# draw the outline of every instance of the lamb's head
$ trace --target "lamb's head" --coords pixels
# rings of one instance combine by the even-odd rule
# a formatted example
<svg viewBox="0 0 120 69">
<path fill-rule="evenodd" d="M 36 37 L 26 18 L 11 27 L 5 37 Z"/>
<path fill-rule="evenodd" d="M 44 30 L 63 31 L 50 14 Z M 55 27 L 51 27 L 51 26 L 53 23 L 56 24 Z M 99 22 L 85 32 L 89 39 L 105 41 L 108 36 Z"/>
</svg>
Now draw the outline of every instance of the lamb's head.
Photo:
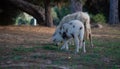
<svg viewBox="0 0 120 69">
<path fill-rule="evenodd" d="M 52 41 L 57 44 L 58 43 L 62 41 L 63 39 L 61 33 L 59 29 L 57 29 L 53 35 L 52 37 Z"/>
</svg>

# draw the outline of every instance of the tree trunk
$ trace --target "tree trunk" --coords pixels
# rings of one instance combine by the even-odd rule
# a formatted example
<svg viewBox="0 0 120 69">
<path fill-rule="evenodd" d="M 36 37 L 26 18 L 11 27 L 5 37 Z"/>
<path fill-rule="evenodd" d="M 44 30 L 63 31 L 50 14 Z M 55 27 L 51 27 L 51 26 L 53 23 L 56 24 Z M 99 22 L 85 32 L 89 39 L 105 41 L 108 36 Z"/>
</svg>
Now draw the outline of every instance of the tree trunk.
<svg viewBox="0 0 120 69">
<path fill-rule="evenodd" d="M 36 6 L 26 1 L 22 0 L 7 0 L 19 9 L 31 15 L 37 19 L 38 24 L 39 24 L 43 23 L 45 19 L 44 14 L 41 10 L 40 12 L 40 9 Z"/>
<path fill-rule="evenodd" d="M 51 13 L 50 0 L 46 0 L 44 1 L 45 9 L 45 22 L 46 26 L 51 27 L 53 26 L 53 20 L 51 14 Z"/>
<path fill-rule="evenodd" d="M 71 0 L 71 9 L 72 13 L 79 11 L 82 11 L 82 7 L 83 7 L 82 3 L 78 0 Z"/>
<path fill-rule="evenodd" d="M 115 24 L 119 23 L 119 19 L 118 10 L 118 0 L 110 0 L 110 4 L 109 17 L 109 23 L 111 24 Z"/>
</svg>

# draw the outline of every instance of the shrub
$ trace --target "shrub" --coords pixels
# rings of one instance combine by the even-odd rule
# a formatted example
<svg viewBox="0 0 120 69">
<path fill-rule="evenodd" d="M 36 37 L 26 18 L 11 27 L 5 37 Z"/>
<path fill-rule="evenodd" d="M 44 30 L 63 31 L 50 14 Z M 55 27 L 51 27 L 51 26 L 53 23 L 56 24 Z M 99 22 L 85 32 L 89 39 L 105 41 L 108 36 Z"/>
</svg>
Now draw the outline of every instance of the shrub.
<svg viewBox="0 0 120 69">
<path fill-rule="evenodd" d="M 104 15 L 100 13 L 95 15 L 90 15 L 92 20 L 94 21 L 92 22 L 99 23 L 105 23 L 106 21 L 106 19 Z"/>
<path fill-rule="evenodd" d="M 54 25 L 58 26 L 56 25 L 58 25 L 60 21 L 59 18 L 53 18 L 53 21 Z"/>
<path fill-rule="evenodd" d="M 58 25 L 60 20 L 59 19 L 57 15 L 57 13 L 56 13 L 54 8 L 52 8 L 51 11 L 52 16 L 54 25 Z"/>
<path fill-rule="evenodd" d="M 61 19 L 66 15 L 70 13 L 70 8 L 65 6 L 62 6 L 60 10 L 59 8 L 55 6 L 55 8 L 54 6 L 51 10 L 51 12 L 53 19 L 53 21 L 54 25 L 58 25 Z"/>
<path fill-rule="evenodd" d="M 56 12 L 58 17 L 60 20 L 66 15 L 70 13 L 70 8 L 66 6 L 62 6 L 60 10 L 58 7 L 54 7 L 55 12 Z"/>
<path fill-rule="evenodd" d="M 21 24 L 26 25 L 30 25 L 31 21 L 31 19 L 34 17 L 24 12 L 21 12 L 16 18 L 16 23 L 14 24 L 19 25 L 23 25 Z"/>
</svg>

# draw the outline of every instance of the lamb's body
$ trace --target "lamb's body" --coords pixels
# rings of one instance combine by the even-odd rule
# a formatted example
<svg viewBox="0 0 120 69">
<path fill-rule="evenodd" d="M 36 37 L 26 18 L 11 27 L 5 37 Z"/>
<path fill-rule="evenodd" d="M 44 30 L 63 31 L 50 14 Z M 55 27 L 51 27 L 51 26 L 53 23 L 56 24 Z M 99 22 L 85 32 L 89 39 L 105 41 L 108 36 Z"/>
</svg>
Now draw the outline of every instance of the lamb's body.
<svg viewBox="0 0 120 69">
<path fill-rule="evenodd" d="M 73 20 L 71 21 L 67 22 L 69 23 L 65 23 L 63 24 L 58 26 L 57 29 L 54 34 L 52 38 L 54 42 L 58 42 L 63 41 L 64 43 L 64 45 L 60 48 L 62 49 L 66 48 L 68 51 L 68 43 L 69 39 L 74 38 L 75 43 L 76 47 L 76 48 L 75 52 L 79 52 L 79 47 L 82 47 L 83 44 L 83 48 L 84 52 L 86 52 L 85 48 L 84 35 L 84 26 L 82 22 L 78 20 Z"/>
<path fill-rule="evenodd" d="M 85 38 L 90 40 L 91 46 L 93 46 L 92 40 L 92 36 L 90 24 L 90 18 L 88 14 L 84 12 L 75 12 L 77 13 L 69 14 L 64 17 L 63 18 L 60 23 L 59 26 L 60 26 L 65 23 L 67 23 L 72 20 L 79 20 L 84 24 L 85 30 Z"/>
</svg>

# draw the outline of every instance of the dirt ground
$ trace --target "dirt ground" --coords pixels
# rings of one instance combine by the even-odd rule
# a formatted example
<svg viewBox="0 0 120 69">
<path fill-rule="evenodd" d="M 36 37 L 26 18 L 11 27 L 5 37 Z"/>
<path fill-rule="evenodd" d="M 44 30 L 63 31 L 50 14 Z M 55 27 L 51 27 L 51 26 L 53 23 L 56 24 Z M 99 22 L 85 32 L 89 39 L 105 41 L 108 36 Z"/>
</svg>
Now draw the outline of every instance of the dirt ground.
<svg viewBox="0 0 120 69">
<path fill-rule="evenodd" d="M 54 30 L 54 28 L 43 27 L 41 26 L 37 27 L 27 26 L 0 26 L 0 49 L 1 47 L 0 51 L 1 49 L 0 54 L 0 56 L 5 56 L 9 58 L 10 57 L 9 53 L 12 52 L 11 48 L 15 48 L 21 46 L 25 46 L 23 47 L 29 48 L 35 46 L 39 46 L 43 44 L 50 43 L 51 43 L 50 39 Z M 0 65 L 4 65 L 2 66 L 9 64 L 11 64 L 13 65 L 10 65 L 13 69 L 15 65 L 16 66 L 21 66 L 25 67 L 22 69 L 26 69 L 26 66 L 31 65 L 35 65 L 36 61 L 35 59 L 35 63 L 30 63 L 29 65 L 29 61 L 32 61 L 32 58 L 31 60 L 27 60 L 27 63 L 21 62 L 17 62 L 18 64 L 15 63 L 8 59 L 9 60 L 6 60 L 0 61 Z M 45 62 L 47 61 L 42 61 L 42 60 L 39 62 Z M 29 55 L 29 53 L 26 54 L 25 52 L 25 55 Z M 22 54 L 24 54 L 23 52 Z M 8 67 L 10 66 L 8 65 Z M 15 66 L 15 69 L 16 69 L 16 68 Z M 17 69 L 19 68 L 19 67 L 17 68 Z M 29 69 L 29 67 L 27 68 Z"/>
<path fill-rule="evenodd" d="M 51 28 L 40 26 L 33 27 L 31 26 L 0 26 L 0 57 L 1 57 L 0 60 L 0 66 L 6 69 L 7 69 L 7 66 L 10 69 L 70 69 L 67 67 L 54 65 L 50 65 L 52 64 L 52 60 L 59 59 L 57 58 L 62 56 L 66 58 L 66 57 L 70 55 L 70 53 L 54 53 L 54 51 L 49 51 L 41 49 L 37 49 L 33 52 L 21 53 L 18 54 L 22 56 L 23 56 L 21 60 L 14 60 L 8 59 L 12 57 L 10 52 L 12 52 L 12 49 L 20 46 L 23 46 L 27 48 L 30 48 L 34 46 L 41 46 L 47 44 L 51 44 L 51 41 L 50 40 L 52 35 L 55 30 L 55 28 Z M 93 37 L 102 38 L 113 38 L 120 39 L 120 32 L 117 31 L 120 30 L 119 26 L 110 26 L 108 27 L 103 27 L 103 29 L 99 29 L 95 28 L 92 29 L 93 35 Z M 39 58 L 35 59 L 29 57 L 31 56 L 38 55 L 42 55 L 42 58 L 45 56 L 43 56 L 44 54 L 48 56 L 49 54 L 49 59 L 44 60 L 42 59 L 40 58 L 38 59 Z M 108 31 L 112 31 L 110 30 L 114 31 L 114 33 L 112 33 Z M 2 57 L 6 58 L 7 59 L 2 59 L 4 58 Z M 78 66 L 82 67 L 81 65 Z M 55 59 L 52 59 L 53 58 Z"/>
<path fill-rule="evenodd" d="M 0 45 L 13 45 L 18 44 L 16 45 L 21 44 L 29 44 L 27 45 L 35 44 L 48 43 L 49 40 L 52 35 L 52 34 L 54 30 L 54 28 L 42 27 L 41 26 L 39 27 L 25 26 L 2 26 L 4 27 L 0 27 Z"/>
</svg>

